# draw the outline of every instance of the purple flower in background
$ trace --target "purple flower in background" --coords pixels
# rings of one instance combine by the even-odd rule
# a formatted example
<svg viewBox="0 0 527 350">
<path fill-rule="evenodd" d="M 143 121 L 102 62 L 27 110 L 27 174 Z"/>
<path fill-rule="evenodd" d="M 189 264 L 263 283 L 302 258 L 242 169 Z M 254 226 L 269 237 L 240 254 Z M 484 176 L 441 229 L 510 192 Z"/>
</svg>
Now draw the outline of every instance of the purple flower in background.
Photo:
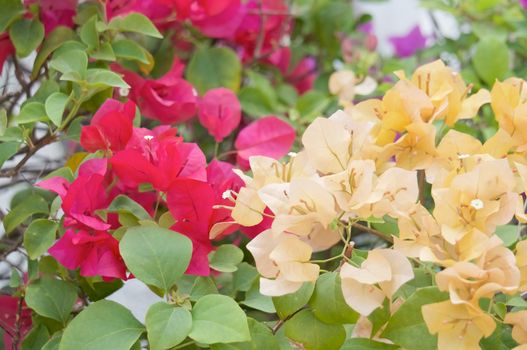
<svg viewBox="0 0 527 350">
<path fill-rule="evenodd" d="M 402 58 L 411 56 L 417 51 L 422 49 L 426 47 L 426 43 L 427 39 L 422 33 L 419 26 L 415 26 L 408 34 L 401 36 L 394 36 L 389 39 L 393 46 L 395 50 L 395 55 Z"/>
<path fill-rule="evenodd" d="M 520 4 L 521 3 L 523 7 L 527 9 L 527 0 L 520 0 Z"/>
</svg>

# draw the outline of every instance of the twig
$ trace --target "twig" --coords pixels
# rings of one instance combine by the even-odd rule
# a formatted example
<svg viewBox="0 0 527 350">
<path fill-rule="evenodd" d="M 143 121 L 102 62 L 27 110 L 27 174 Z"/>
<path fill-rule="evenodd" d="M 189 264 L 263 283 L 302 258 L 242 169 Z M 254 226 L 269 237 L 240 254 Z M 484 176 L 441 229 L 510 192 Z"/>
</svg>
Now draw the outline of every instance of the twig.
<svg viewBox="0 0 527 350">
<path fill-rule="evenodd" d="M 417 171 L 418 180 L 419 196 L 419 202 L 423 205 L 425 204 L 426 196 L 425 192 L 426 178 L 425 171 L 421 169 Z"/>
<path fill-rule="evenodd" d="M 382 239 L 391 243 L 393 243 L 393 239 L 392 237 L 381 232 L 363 225 L 358 223 L 353 223 L 352 225 L 353 227 L 366 232 L 374 235 Z"/>
<path fill-rule="evenodd" d="M 18 345 L 20 341 L 21 331 L 22 312 L 23 306 L 23 300 L 24 300 L 22 296 L 20 296 L 18 302 L 16 317 L 15 322 L 15 334 L 13 335 L 12 342 L 12 349 L 14 350 L 18 350 Z"/>
</svg>

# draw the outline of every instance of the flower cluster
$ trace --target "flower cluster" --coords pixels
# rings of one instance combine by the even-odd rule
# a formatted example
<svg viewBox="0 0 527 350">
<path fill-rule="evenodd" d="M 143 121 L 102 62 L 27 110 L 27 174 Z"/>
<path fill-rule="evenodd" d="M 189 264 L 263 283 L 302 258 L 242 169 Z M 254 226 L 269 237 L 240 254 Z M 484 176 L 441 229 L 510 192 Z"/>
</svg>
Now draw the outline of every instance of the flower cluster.
<svg viewBox="0 0 527 350">
<path fill-rule="evenodd" d="M 232 216 L 239 223 L 247 226 L 258 225 L 265 219 L 271 219 L 270 227 L 250 242 L 248 248 L 252 253 L 261 276 L 260 289 L 263 294 L 276 296 L 295 292 L 306 282 L 316 282 L 320 272 L 320 261 L 311 259 L 313 252 L 327 250 L 342 240 L 345 244 L 343 253 L 336 257 L 344 261 L 339 268 L 343 295 L 348 305 L 366 317 L 382 305 L 385 299 L 394 300 L 400 287 L 415 277 L 410 259 L 423 264 L 433 263 L 437 269 L 434 277 L 439 290 L 448 292 L 449 300 L 423 306 L 422 313 L 430 332 L 439 335 L 439 349 L 478 349 L 480 340 L 491 335 L 496 327 L 495 320 L 480 304 L 500 293 L 511 296 L 526 290 L 526 241 L 518 242 L 515 251 L 508 248 L 496 234 L 497 228 L 507 224 L 515 217 L 521 222 L 526 222 L 521 194 L 526 191 L 527 140 L 522 131 L 523 109 L 526 104 L 525 82 L 515 78 L 496 83 L 490 92 L 484 89 L 470 95 L 471 85 L 467 86 L 459 75 L 439 61 L 420 67 L 409 79 L 402 73 L 397 73 L 400 79 L 381 99 L 370 99 L 354 105 L 345 102 L 346 111 L 339 111 L 328 118 L 317 118 L 306 130 L 302 138 L 303 150 L 283 162 L 261 157 L 249 158 L 253 177 L 243 176 L 245 184 L 237 194 Z M 387 217 L 397 218 L 399 234 L 393 236 L 393 248 L 371 250 L 364 261 L 350 258 L 351 229 L 360 222 Z M 474 118 L 481 106 L 490 103 L 499 125 L 497 132 L 484 143 L 473 137 L 450 128 L 459 120 Z M 513 337 L 521 344 L 525 343 L 525 316 L 514 312 L 506 315 L 504 322 L 514 324 Z M 434 206 L 431 213 L 426 207 L 426 181 L 430 184 Z"/>
</svg>

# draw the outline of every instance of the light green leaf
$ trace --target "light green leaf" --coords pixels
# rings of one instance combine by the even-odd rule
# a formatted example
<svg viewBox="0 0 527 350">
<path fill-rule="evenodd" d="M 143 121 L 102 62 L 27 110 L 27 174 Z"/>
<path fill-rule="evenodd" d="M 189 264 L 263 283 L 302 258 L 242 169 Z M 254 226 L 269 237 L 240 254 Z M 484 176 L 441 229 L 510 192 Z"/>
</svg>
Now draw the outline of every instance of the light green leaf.
<svg viewBox="0 0 527 350">
<path fill-rule="evenodd" d="M 212 350 L 266 350 L 279 349 L 279 346 L 277 338 L 273 336 L 272 332 L 268 327 L 263 324 L 258 322 L 252 318 L 248 318 L 248 323 L 251 337 L 251 341 L 245 342 L 234 343 L 226 344 L 212 344 L 211 347 Z"/>
<path fill-rule="evenodd" d="M 20 124 L 32 123 L 39 121 L 44 121 L 48 119 L 46 113 L 45 107 L 43 103 L 37 102 L 29 102 L 24 104 L 21 109 L 19 115 L 14 119 Z"/>
<path fill-rule="evenodd" d="M 306 309 L 299 312 L 286 322 L 284 327 L 286 336 L 291 339 L 302 344 L 306 350 L 338 350 L 344 342 L 346 337 L 346 333 L 344 327 L 341 325 L 333 325 L 327 324 L 317 319 L 309 309 Z"/>
<path fill-rule="evenodd" d="M 34 63 L 31 75 L 31 79 L 37 79 L 40 69 L 51 53 L 59 47 L 65 42 L 74 38 L 75 34 L 71 29 L 63 26 L 58 26 L 51 32 L 47 35 L 38 53 Z"/>
<path fill-rule="evenodd" d="M 5 161 L 9 159 L 17 153 L 19 149 L 20 145 L 20 143 L 15 141 L 11 141 L 7 142 L 4 142 L 0 143 L 0 167 L 2 166 Z"/>
<path fill-rule="evenodd" d="M 58 223 L 47 219 L 38 219 L 31 222 L 31 223 L 25 232 L 24 237 L 24 246 L 30 259 L 36 259 L 46 252 L 53 244 L 55 240 L 58 227 Z"/>
<path fill-rule="evenodd" d="M 263 295 L 259 292 L 259 280 L 255 280 L 251 288 L 246 292 L 245 300 L 240 303 L 256 310 L 262 311 L 266 313 L 276 313 L 276 309 L 273 303 L 273 299 L 269 296 Z"/>
<path fill-rule="evenodd" d="M 85 309 L 69 323 L 68 327 L 64 331 L 60 345 L 58 350 L 101 350 L 105 349 L 118 350 L 129 350 L 139 338 L 144 331 L 143 325 L 138 321 L 134 317 L 130 311 L 121 305 L 115 302 L 106 300 L 101 300 L 92 304 Z"/>
<path fill-rule="evenodd" d="M 67 95 L 60 92 L 55 92 L 49 96 L 46 100 L 45 105 L 45 110 L 47 115 L 52 122 L 57 126 L 61 125 L 64 112 L 70 98 Z"/>
<path fill-rule="evenodd" d="M 69 318 L 69 315 L 77 297 L 76 287 L 69 283 L 57 279 L 45 277 L 32 283 L 27 287 L 25 299 L 26 304 L 38 314 L 58 321 L 65 325 Z"/>
<path fill-rule="evenodd" d="M 41 43 L 44 37 L 44 26 L 38 19 L 26 19 L 22 18 L 15 21 L 11 26 L 9 32 L 10 39 L 15 47 L 17 55 L 20 57 L 25 57 L 32 53 Z"/>
<path fill-rule="evenodd" d="M 237 270 L 237 265 L 242 262 L 244 256 L 243 251 L 239 248 L 231 244 L 225 244 L 220 246 L 217 250 L 210 253 L 209 256 L 210 267 L 218 271 L 223 272 L 233 272 Z"/>
<path fill-rule="evenodd" d="M 86 77 L 86 81 L 90 84 L 96 86 L 110 87 L 127 88 L 131 87 L 124 81 L 120 75 L 111 71 L 104 69 L 92 68 L 94 69 L 88 69 Z"/>
<path fill-rule="evenodd" d="M 129 14 L 124 16 L 118 16 L 113 18 L 108 25 L 108 29 L 117 30 L 123 32 L 131 32 L 138 33 L 157 38 L 161 38 L 163 37 L 152 22 L 145 16 L 137 12 L 133 12 Z"/>
<path fill-rule="evenodd" d="M 517 225 L 501 225 L 503 226 L 498 226 L 495 231 L 496 235 L 502 240 L 505 246 L 509 247 L 513 245 L 517 242 L 519 238 L 519 234 L 518 227 Z"/>
<path fill-rule="evenodd" d="M 510 61 L 509 49 L 505 41 L 502 41 L 494 37 L 489 37 L 479 41 L 476 46 L 472 61 L 477 74 L 489 85 L 493 85 L 496 79 L 504 79 L 509 69 L 509 59 Z"/>
<path fill-rule="evenodd" d="M 0 33 L 5 32 L 8 27 L 16 18 L 24 13 L 24 6 L 20 0 L 0 0 Z"/>
<path fill-rule="evenodd" d="M 190 61 L 187 68 L 186 75 L 187 79 L 197 90 L 200 95 L 211 89 L 219 87 L 225 87 L 237 92 L 240 86 L 241 80 L 241 73 L 242 69 L 240 60 L 233 50 L 223 47 L 216 47 L 212 48 L 203 48 L 196 51 Z"/>
<path fill-rule="evenodd" d="M 88 47 L 88 48 L 93 49 L 99 47 L 99 34 L 96 28 L 97 15 L 95 15 L 91 18 L 81 26 L 79 35 L 81 39 Z"/>
<path fill-rule="evenodd" d="M 348 339 L 344 344 L 340 350 L 395 350 L 400 349 L 398 346 L 384 343 L 365 338 L 354 338 L 352 339 Z"/>
<path fill-rule="evenodd" d="M 192 252 L 192 244 L 189 238 L 173 231 L 166 229 L 155 227 L 138 226 L 128 229 L 120 243 L 120 252 L 129 270 L 139 279 L 147 284 L 153 285 L 167 292 L 185 272 L 189 264 Z"/>
<path fill-rule="evenodd" d="M 149 345 L 151 350 L 162 350 L 171 348 L 182 342 L 190 332 L 192 327 L 192 315 L 187 309 L 168 304 L 164 302 L 159 302 L 150 306 L 146 316 L 146 327 L 148 334 Z"/>
<path fill-rule="evenodd" d="M 190 293 L 190 300 L 195 301 L 199 300 L 203 296 L 211 294 L 218 294 L 218 290 L 214 281 L 211 277 L 198 276 L 195 280 Z"/>
<path fill-rule="evenodd" d="M 112 202 L 108 208 L 108 212 L 129 213 L 133 215 L 138 219 L 141 220 L 152 220 L 151 216 L 148 213 L 142 206 L 132 199 L 125 195 L 118 195 Z"/>
<path fill-rule="evenodd" d="M 10 233 L 27 219 L 35 214 L 47 214 L 49 210 L 48 205 L 44 198 L 36 194 L 28 196 L 21 202 L 14 207 L 4 218 L 3 222 L 6 234 Z"/>
<path fill-rule="evenodd" d="M 300 115 L 302 120 L 306 122 L 311 122 L 322 114 L 322 113 L 329 104 L 330 100 L 326 95 L 318 91 L 313 91 L 306 92 L 306 93 L 299 97 L 297 101 L 296 108 Z"/>
<path fill-rule="evenodd" d="M 115 41 L 111 44 L 116 57 L 131 60 L 135 60 L 147 64 L 151 63 L 147 54 L 147 51 L 141 46 L 134 41 L 126 39 Z"/>
<path fill-rule="evenodd" d="M 44 344 L 41 350 L 58 350 L 62 336 L 62 331 L 60 331 L 53 334 L 53 335 L 49 340 L 49 341 Z"/>
<path fill-rule="evenodd" d="M 242 342 L 250 341 L 251 339 L 246 316 L 244 312 L 233 299 L 223 295 L 215 294 L 203 296 L 195 305 L 192 310 L 193 326 L 189 336 L 197 342 L 205 344 Z"/>
<path fill-rule="evenodd" d="M 70 50 L 64 51 L 58 54 L 52 59 L 50 63 L 50 67 L 64 74 L 71 73 L 76 73 L 82 79 L 86 74 L 87 66 L 88 62 L 88 58 L 85 52 L 78 49 L 72 49 Z"/>
<path fill-rule="evenodd" d="M 234 290 L 246 292 L 250 290 L 252 286 L 258 278 L 259 276 L 258 272 L 255 267 L 243 261 L 238 267 L 237 271 L 233 275 L 233 286 Z"/>
<path fill-rule="evenodd" d="M 22 343 L 21 350 L 42 350 L 42 348 L 49 338 L 49 333 L 46 327 L 42 324 L 37 324 L 25 337 Z"/>
<path fill-rule="evenodd" d="M 8 121 L 7 114 L 6 110 L 2 108 L 1 110 L 0 108 L 0 136 L 3 136 L 8 126 Z M 0 165 L 1 167 L 1 163 Z"/>
<path fill-rule="evenodd" d="M 422 306 L 427 304 L 436 303 L 448 299 L 448 294 L 440 291 L 435 287 L 426 287 L 418 290 L 411 296 L 404 303 L 390 318 L 381 336 L 382 338 L 386 338 L 392 340 L 396 344 L 408 350 L 435 349 L 437 346 L 437 336 L 430 334 L 423 318 L 421 310 Z"/>
<path fill-rule="evenodd" d="M 309 303 L 316 317 L 325 323 L 348 324 L 352 324 L 356 322 L 359 316 L 359 314 L 347 305 L 343 296 L 341 286 L 341 281 L 339 275 L 334 272 L 326 273 L 320 276 L 316 283 L 315 289 Z"/>
<path fill-rule="evenodd" d="M 282 320 L 291 315 L 306 305 L 310 299 L 315 287 L 315 284 L 306 282 L 299 290 L 294 293 L 278 297 L 273 297 L 272 299 L 276 309 L 279 316 Z"/>
</svg>

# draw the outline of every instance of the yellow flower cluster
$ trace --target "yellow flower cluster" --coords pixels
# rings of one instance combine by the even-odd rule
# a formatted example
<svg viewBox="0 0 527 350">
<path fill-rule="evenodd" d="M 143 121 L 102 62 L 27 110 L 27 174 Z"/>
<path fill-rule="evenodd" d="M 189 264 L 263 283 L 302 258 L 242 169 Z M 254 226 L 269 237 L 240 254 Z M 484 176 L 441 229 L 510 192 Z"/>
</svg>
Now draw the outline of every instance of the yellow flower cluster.
<svg viewBox="0 0 527 350">
<path fill-rule="evenodd" d="M 393 248 L 372 250 L 359 266 L 342 254 L 341 258 L 347 260 L 340 268 L 343 295 L 348 305 L 366 317 L 387 299 L 392 299 L 399 288 L 414 276 L 409 258 L 437 265 L 435 280 L 438 288 L 449 293 L 449 300 L 422 307 L 423 317 L 431 333 L 438 334 L 438 349 L 479 349 L 479 340 L 492 334 L 496 326 L 494 318 L 480 307 L 482 301 L 498 294 L 513 295 L 527 291 L 527 240 L 518 242 L 514 251 L 507 248 L 495 233 L 497 226 L 508 224 L 516 214 L 517 221 L 527 222 L 522 195 L 527 190 L 527 86 L 525 81 L 515 78 L 496 83 L 491 91 L 481 90 L 473 95 L 459 74 L 438 61 L 419 67 L 410 78 L 398 72 L 399 81 L 380 99 L 370 99 L 355 105 L 344 103 L 345 110 L 337 112 L 328 118 L 317 118 L 306 130 L 302 138 L 303 150 L 290 156 L 286 163 L 263 157 L 250 158 L 252 177 L 241 174 L 246 184 L 237 195 L 232 215 L 235 221 L 248 227 L 261 223 L 267 207 L 273 215 L 272 226 L 252 240 L 248 246 L 255 258 L 258 270 L 262 276 L 260 285 L 262 294 L 276 296 L 291 293 L 299 289 L 303 283 L 316 281 L 321 268 L 311 257 L 313 252 L 326 250 L 341 241 L 349 243 L 351 227 L 359 221 L 389 216 L 398 220 L 399 235 L 393 237 Z M 458 120 L 476 117 L 481 106 L 489 103 L 499 125 L 498 132 L 484 143 L 471 136 L 451 129 L 440 140 L 436 140 L 440 128 L 453 126 Z M 527 312 L 508 312 L 502 321 L 513 325 L 513 337 L 520 345 L 518 349 L 527 349 Z M 355 77 L 340 73 L 330 81 L 341 99 L 354 94 L 340 85 L 348 78 L 354 85 Z M 425 181 L 429 183 L 434 204 L 431 213 L 418 198 Z"/>
</svg>

